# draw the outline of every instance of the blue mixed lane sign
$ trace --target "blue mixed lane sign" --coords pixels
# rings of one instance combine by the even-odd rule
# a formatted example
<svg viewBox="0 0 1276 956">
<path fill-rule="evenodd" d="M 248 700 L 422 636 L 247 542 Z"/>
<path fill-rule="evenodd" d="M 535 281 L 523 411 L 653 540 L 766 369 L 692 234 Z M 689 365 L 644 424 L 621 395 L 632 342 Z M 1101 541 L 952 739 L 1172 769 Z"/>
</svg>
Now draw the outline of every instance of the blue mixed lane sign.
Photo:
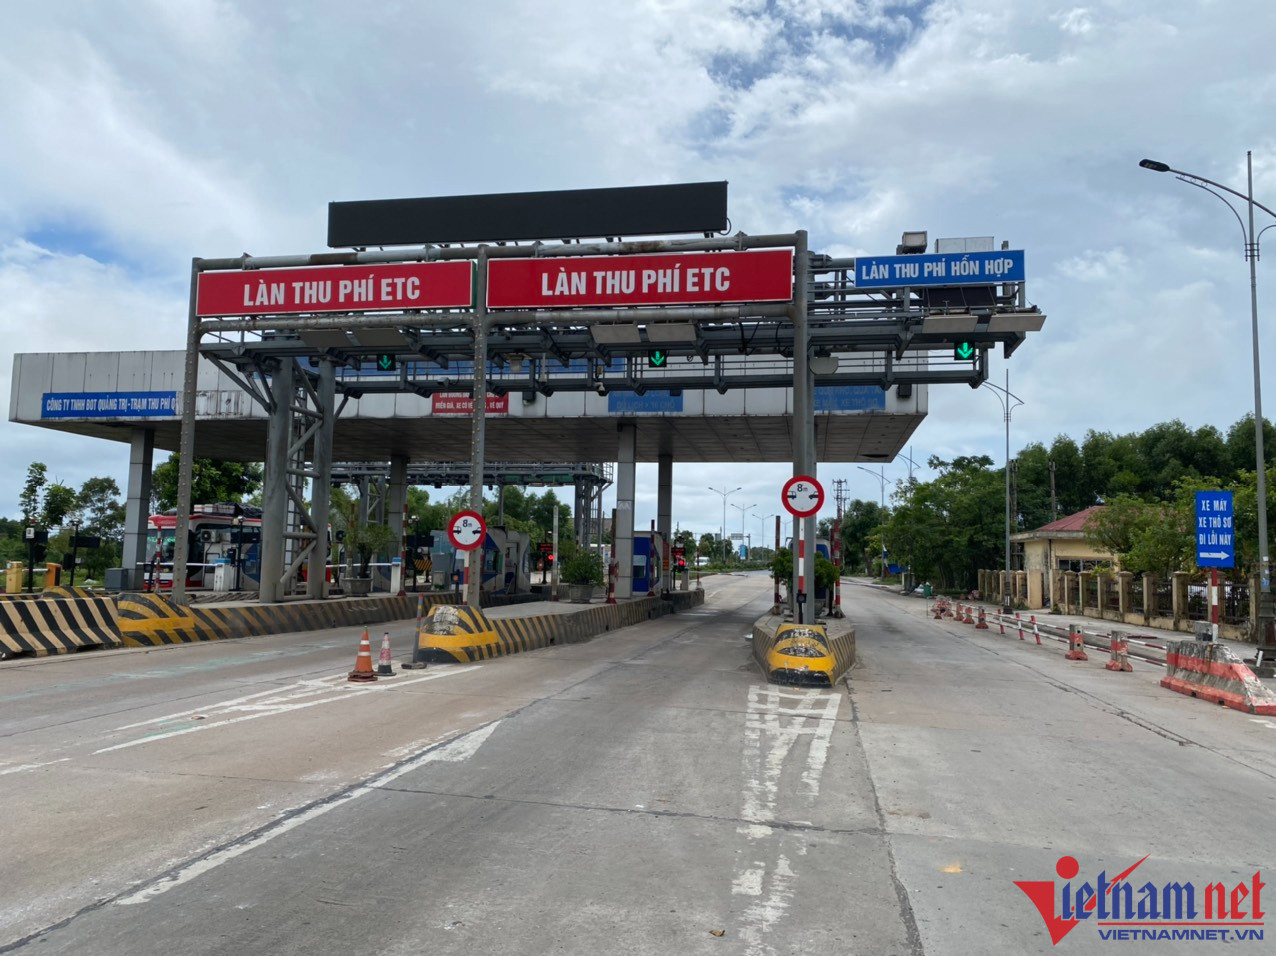
<svg viewBox="0 0 1276 956">
<path fill-rule="evenodd" d="M 1234 568 L 1235 556 L 1233 522 L 1233 496 L 1231 491 L 1196 491 L 1195 496 L 1196 514 L 1196 565 L 1202 568 Z"/>
<path fill-rule="evenodd" d="M 1003 250 L 988 252 L 856 257 L 855 286 L 861 288 L 944 286 L 1024 281 L 1025 276 L 1023 250 Z"/>
</svg>

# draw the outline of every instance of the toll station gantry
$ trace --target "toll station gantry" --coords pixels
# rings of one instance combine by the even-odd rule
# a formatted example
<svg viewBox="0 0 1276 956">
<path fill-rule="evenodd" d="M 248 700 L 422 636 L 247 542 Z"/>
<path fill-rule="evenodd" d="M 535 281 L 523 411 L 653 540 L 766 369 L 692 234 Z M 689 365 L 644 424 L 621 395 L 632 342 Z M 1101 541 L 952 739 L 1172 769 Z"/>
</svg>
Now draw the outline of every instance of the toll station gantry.
<svg viewBox="0 0 1276 956">
<path fill-rule="evenodd" d="M 794 474 L 815 476 L 817 461 L 880 462 L 892 459 L 926 415 L 929 385 L 977 386 L 987 378 L 989 349 L 1009 356 L 1046 318 L 1026 297 L 1024 254 L 990 238 L 939 240 L 929 255 L 927 233 L 907 233 L 893 255 L 836 257 L 809 250 L 807 232 L 729 235 L 726 182 L 329 204 L 328 251 L 305 255 L 193 259 L 185 350 L 179 352 L 17 355 L 10 420 L 131 442 L 124 568 L 145 560 L 146 484 L 154 447 L 181 452 L 173 599 L 183 602 L 193 459 L 264 460 L 260 598 L 272 603 L 297 590 L 303 564 L 309 597 L 324 597 L 331 487 L 335 462 L 389 462 L 389 524 L 400 540 L 410 462 L 441 461 L 467 464 L 472 508 L 480 506 L 490 458 L 504 462 L 616 462 L 616 596 L 630 597 L 636 461 L 657 461 L 657 530 L 669 539 L 675 461 L 792 461 Z M 793 579 L 814 580 L 814 521 Z M 478 606 L 477 580 L 466 601 Z"/>
</svg>

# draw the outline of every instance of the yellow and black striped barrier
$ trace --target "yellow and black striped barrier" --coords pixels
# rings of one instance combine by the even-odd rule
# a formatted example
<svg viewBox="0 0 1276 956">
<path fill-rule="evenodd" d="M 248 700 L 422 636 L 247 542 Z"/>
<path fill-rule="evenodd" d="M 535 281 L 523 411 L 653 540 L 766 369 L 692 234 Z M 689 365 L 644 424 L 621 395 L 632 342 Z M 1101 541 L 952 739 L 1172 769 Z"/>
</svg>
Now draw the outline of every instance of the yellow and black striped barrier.
<svg viewBox="0 0 1276 956">
<path fill-rule="evenodd" d="M 294 602 L 265 605 L 246 604 L 238 605 L 180 606 L 155 593 L 121 593 L 118 597 L 118 619 L 120 636 L 126 646 L 154 646 L 363 625 L 415 617 L 418 595 Z M 456 593 L 421 594 L 427 605 L 450 604 L 459 599 Z"/>
<path fill-rule="evenodd" d="M 83 589 L 62 588 L 43 593 L 28 600 L 11 600 L 0 602 L 0 654 L 5 658 L 21 655 L 41 656 L 68 653 L 86 649 L 119 647 L 121 643 L 115 602 L 112 597 L 89 593 Z"/>
<path fill-rule="evenodd" d="M 855 661 L 855 637 L 853 628 L 830 637 L 827 627 L 821 624 L 802 624 L 789 622 L 780 624 L 773 633 L 766 626 L 755 626 L 753 641 L 754 655 L 768 682 L 810 686 L 832 686 Z"/>
<path fill-rule="evenodd" d="M 436 606 L 422 623 L 413 657 L 413 663 L 466 663 L 560 644 L 584 642 L 598 635 L 703 603 L 704 591 L 673 592 L 669 600 L 645 598 L 614 605 L 598 605 L 570 613 L 504 618 L 491 618 L 481 611 L 465 606 Z"/>
</svg>

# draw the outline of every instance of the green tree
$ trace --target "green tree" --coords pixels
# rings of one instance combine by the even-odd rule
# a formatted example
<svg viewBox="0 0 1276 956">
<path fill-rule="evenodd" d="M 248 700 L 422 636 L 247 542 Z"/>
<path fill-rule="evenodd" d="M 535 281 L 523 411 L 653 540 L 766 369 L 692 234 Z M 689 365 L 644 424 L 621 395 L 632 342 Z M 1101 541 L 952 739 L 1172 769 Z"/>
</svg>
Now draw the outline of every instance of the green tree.
<svg viewBox="0 0 1276 956">
<path fill-rule="evenodd" d="M 121 491 L 116 481 L 109 477 L 94 477 L 86 480 L 80 488 L 72 514 L 88 533 L 99 535 L 117 542 L 122 542 L 125 517 L 125 505 L 120 501 Z"/>
<path fill-rule="evenodd" d="M 720 560 L 721 556 L 721 545 L 719 544 L 717 536 L 711 533 L 706 533 L 701 535 L 698 544 L 697 551 L 697 555 L 706 557 L 712 560 Z"/>
<path fill-rule="evenodd" d="M 1053 520 L 1050 493 L 1050 452 L 1040 443 L 1032 443 L 1021 450 L 1017 455 L 1016 496 L 1018 514 L 1012 516 L 1012 530 L 1037 529 Z"/>
<path fill-rule="evenodd" d="M 1244 470 L 1256 475 L 1257 460 L 1255 438 L 1254 417 L 1252 412 L 1236 422 L 1228 431 L 1226 438 L 1226 453 L 1230 468 L 1229 474 L 1237 476 Z M 1265 464 L 1270 467 L 1276 457 L 1276 430 L 1264 416 L 1263 435 Z"/>
<path fill-rule="evenodd" d="M 1093 512 L 1086 521 L 1084 532 L 1088 543 L 1097 550 L 1113 555 L 1116 560 L 1123 562 L 1147 520 L 1147 513 L 1151 506 L 1132 495 L 1120 494 L 1110 498 L 1103 507 Z"/>
<path fill-rule="evenodd" d="M 25 524 L 31 524 L 39 517 L 42 505 L 43 490 L 47 482 L 47 466 L 40 462 L 34 462 L 29 465 L 23 489 L 18 496 Z"/>
<path fill-rule="evenodd" d="M 1067 436 L 1061 435 L 1055 438 L 1051 445 L 1049 458 L 1055 465 L 1056 499 L 1059 517 L 1078 512 L 1095 503 L 1094 494 L 1087 489 L 1083 476 L 1084 465 L 1080 449 L 1074 440 Z"/>
<path fill-rule="evenodd" d="M 242 502 L 257 492 L 263 481 L 262 467 L 259 463 L 227 461 L 199 457 L 192 463 L 191 504 L 204 504 L 220 502 Z M 159 510 L 175 508 L 178 497 L 179 455 L 173 452 L 168 460 L 155 468 L 152 474 L 152 497 Z"/>
<path fill-rule="evenodd" d="M 1123 570 L 1138 574 L 1149 573 L 1161 576 L 1190 568 L 1193 554 L 1194 494 L 1199 481 L 1196 477 L 1184 477 L 1175 484 L 1170 500 L 1148 502 L 1129 495 L 1118 495 L 1090 516 L 1085 527 L 1086 541 L 1097 549 L 1112 554 Z"/>
<path fill-rule="evenodd" d="M 44 493 L 39 522 L 45 527 L 54 527 L 62 525 L 69 514 L 73 512 L 77 505 L 77 494 L 72 488 L 60 482 L 55 482 L 44 488 Z"/>
<path fill-rule="evenodd" d="M 782 548 L 771 558 L 769 566 L 772 578 L 777 579 L 787 587 L 792 582 L 793 568 L 793 556 L 790 548 Z M 833 587 L 837 577 L 836 569 L 832 562 L 817 552 L 815 558 L 815 577 L 818 590 L 826 590 Z"/>
<path fill-rule="evenodd" d="M 888 519 L 888 514 L 878 502 L 856 499 L 849 503 L 842 516 L 841 532 L 843 552 L 843 564 L 849 567 L 861 567 L 867 570 L 871 556 L 870 537 L 873 532 Z"/>
<path fill-rule="evenodd" d="M 919 579 L 934 581 L 941 588 L 972 588 L 978 570 L 1000 565 L 1004 536 L 1004 473 L 986 456 L 958 457 L 949 463 L 932 456 L 928 465 L 941 473 L 931 482 L 917 482 L 896 497 L 896 506 L 888 521 L 870 533 L 866 551 L 869 561 L 879 558 L 883 541 L 890 553 L 907 561 Z"/>
</svg>

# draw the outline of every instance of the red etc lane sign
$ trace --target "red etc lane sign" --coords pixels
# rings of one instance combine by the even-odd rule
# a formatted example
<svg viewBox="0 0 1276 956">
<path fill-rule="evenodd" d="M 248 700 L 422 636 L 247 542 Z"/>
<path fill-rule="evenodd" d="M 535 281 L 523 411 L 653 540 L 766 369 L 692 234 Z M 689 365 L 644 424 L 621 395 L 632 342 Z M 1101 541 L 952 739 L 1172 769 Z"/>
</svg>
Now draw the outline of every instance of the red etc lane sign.
<svg viewBox="0 0 1276 956">
<path fill-rule="evenodd" d="M 345 312 L 440 308 L 465 308 L 471 306 L 471 263 L 467 261 L 434 262 L 199 273 L 196 309 L 197 316 L 216 316 Z"/>
<path fill-rule="evenodd" d="M 791 300 L 793 251 L 775 250 L 539 259 L 495 259 L 490 261 L 487 306 L 493 309 L 736 303 Z"/>
</svg>

